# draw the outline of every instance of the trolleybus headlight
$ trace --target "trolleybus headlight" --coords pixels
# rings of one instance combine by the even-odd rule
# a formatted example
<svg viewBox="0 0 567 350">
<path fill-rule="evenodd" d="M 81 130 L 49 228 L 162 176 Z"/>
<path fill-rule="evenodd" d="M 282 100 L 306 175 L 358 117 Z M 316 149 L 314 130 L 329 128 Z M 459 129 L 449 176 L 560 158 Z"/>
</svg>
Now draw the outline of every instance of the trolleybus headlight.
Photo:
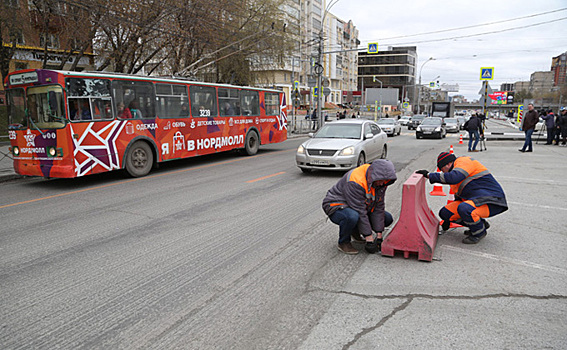
<svg viewBox="0 0 567 350">
<path fill-rule="evenodd" d="M 63 149 L 61 148 L 57 148 L 52 146 L 48 146 L 47 149 L 47 153 L 48 157 L 62 157 L 63 155 Z"/>
<path fill-rule="evenodd" d="M 15 156 L 19 156 L 20 152 L 19 148 L 20 147 L 14 146 L 12 150 L 13 155 Z"/>
<path fill-rule="evenodd" d="M 47 149 L 47 155 L 50 157 L 55 157 L 56 155 L 56 151 L 55 147 L 48 146 Z"/>
</svg>

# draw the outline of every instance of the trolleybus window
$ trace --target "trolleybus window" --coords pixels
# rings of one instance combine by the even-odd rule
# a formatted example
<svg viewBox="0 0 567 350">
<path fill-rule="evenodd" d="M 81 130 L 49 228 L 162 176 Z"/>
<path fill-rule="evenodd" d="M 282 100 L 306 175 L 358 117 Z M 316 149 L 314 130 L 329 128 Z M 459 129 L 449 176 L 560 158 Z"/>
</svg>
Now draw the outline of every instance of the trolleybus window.
<svg viewBox="0 0 567 350">
<path fill-rule="evenodd" d="M 189 108 L 189 103 L 187 91 L 187 87 L 183 85 L 167 84 L 155 84 L 158 109 L 158 116 L 162 118 L 190 117 Z"/>
<path fill-rule="evenodd" d="M 138 119 L 151 119 L 155 118 L 155 100 L 153 88 L 153 84 L 149 82 L 114 80 L 112 83 L 112 88 L 116 110 L 119 118 L 124 119 L 129 119 L 133 118 Z"/>
<path fill-rule="evenodd" d="M 216 90 L 214 87 L 210 87 L 194 85 L 190 87 L 191 111 L 193 117 L 217 117 Z"/>
<path fill-rule="evenodd" d="M 32 87 L 28 88 L 27 95 L 28 110 L 31 126 L 37 128 L 61 128 L 65 126 L 63 95 L 63 90 L 61 86 L 57 85 L 48 85 L 50 86 Z"/>
<path fill-rule="evenodd" d="M 240 116 L 240 97 L 239 90 L 235 89 L 218 88 L 219 105 L 220 115 L 223 116 Z"/>
<path fill-rule="evenodd" d="M 280 114 L 279 107 L 279 95 L 276 93 L 272 93 L 266 92 L 265 95 L 265 103 L 266 115 L 278 115 Z"/>
<path fill-rule="evenodd" d="M 68 96 L 68 111 L 69 119 L 73 121 L 108 120 L 114 118 L 112 111 L 110 91 L 110 81 L 106 79 L 67 78 L 66 81 Z"/>
<path fill-rule="evenodd" d="M 23 129 L 27 128 L 27 119 L 25 113 L 25 108 L 24 89 L 13 89 L 7 91 L 8 117 L 9 129 L 15 130 L 18 129 Z"/>
<path fill-rule="evenodd" d="M 260 116 L 259 99 L 259 95 L 258 91 L 242 90 L 241 93 L 241 99 L 242 115 L 249 116 Z"/>
</svg>

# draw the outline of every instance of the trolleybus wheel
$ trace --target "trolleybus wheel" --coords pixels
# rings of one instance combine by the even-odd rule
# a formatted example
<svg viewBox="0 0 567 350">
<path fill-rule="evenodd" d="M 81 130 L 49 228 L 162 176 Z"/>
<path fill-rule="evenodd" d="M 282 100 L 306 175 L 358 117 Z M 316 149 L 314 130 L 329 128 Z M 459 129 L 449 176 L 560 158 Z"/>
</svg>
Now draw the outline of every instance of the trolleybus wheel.
<svg viewBox="0 0 567 350">
<path fill-rule="evenodd" d="M 147 175 L 150 171 L 152 167 L 153 163 L 153 154 L 148 144 L 144 142 L 138 141 L 133 144 L 129 150 L 126 159 L 126 169 L 129 174 L 133 177 L 139 177 Z"/>
<path fill-rule="evenodd" d="M 251 131 L 247 134 L 245 142 L 245 153 L 250 156 L 254 155 L 258 152 L 259 146 L 259 141 L 257 133 L 255 131 Z"/>
</svg>

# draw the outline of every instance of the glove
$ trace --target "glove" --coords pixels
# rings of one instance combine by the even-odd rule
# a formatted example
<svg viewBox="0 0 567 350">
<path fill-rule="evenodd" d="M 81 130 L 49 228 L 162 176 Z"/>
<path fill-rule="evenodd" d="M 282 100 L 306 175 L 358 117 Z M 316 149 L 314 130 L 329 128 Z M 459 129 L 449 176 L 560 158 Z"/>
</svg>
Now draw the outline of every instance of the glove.
<svg viewBox="0 0 567 350">
<path fill-rule="evenodd" d="M 365 245 L 365 249 L 368 253 L 373 254 L 381 250 L 381 244 L 383 240 L 382 238 L 378 238 L 377 236 L 374 236 L 374 238 L 372 242 L 367 241 Z"/>
<path fill-rule="evenodd" d="M 428 176 L 429 172 L 426 170 L 419 170 L 414 173 L 417 173 L 422 175 L 426 178 L 428 178 Z"/>
</svg>

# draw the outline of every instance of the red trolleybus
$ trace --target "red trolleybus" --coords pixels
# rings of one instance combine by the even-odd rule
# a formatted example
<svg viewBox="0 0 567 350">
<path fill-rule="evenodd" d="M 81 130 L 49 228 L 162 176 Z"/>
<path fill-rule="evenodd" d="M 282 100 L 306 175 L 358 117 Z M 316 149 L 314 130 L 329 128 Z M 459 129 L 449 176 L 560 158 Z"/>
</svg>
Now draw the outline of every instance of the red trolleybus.
<svg viewBox="0 0 567 350">
<path fill-rule="evenodd" d="M 260 144 L 277 143 L 287 139 L 286 97 L 281 91 L 163 78 L 101 73 L 85 73 L 37 69 L 14 72 L 4 79 L 8 103 L 9 135 L 16 174 L 60 178 L 70 178 L 125 168 L 132 177 L 145 176 L 159 162 L 242 148 L 249 156 L 257 153 Z"/>
</svg>

